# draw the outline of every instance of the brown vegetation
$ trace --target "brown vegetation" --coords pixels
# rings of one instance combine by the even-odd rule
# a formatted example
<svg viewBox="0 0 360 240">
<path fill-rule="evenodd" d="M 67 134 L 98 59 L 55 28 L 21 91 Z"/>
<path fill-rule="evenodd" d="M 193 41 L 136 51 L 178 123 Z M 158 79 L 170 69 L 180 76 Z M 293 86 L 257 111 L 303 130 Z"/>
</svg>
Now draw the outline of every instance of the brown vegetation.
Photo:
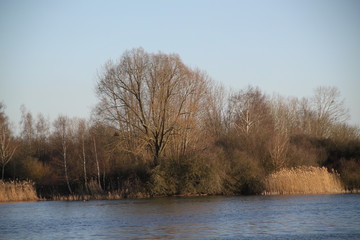
<svg viewBox="0 0 360 240">
<path fill-rule="evenodd" d="M 36 191 L 34 185 L 34 183 L 30 181 L 15 181 L 5 182 L 0 180 L 0 202 L 21 201 L 35 201 L 40 199 L 37 196 Z"/>
<path fill-rule="evenodd" d="M 347 124 L 348 113 L 336 87 L 318 87 L 311 98 L 284 98 L 280 96 L 269 97 L 258 88 L 250 86 L 231 93 L 212 81 L 205 72 L 186 66 L 177 54 L 148 53 L 141 48 L 125 52 L 117 62 L 109 61 L 100 74 L 96 88 L 99 101 L 90 120 L 60 116 L 51 123 L 40 114 L 36 118 L 23 106 L 20 136 L 13 135 L 2 105 L 0 105 L 0 122 L 5 130 L 0 141 L 0 162 L 4 179 L 30 179 L 35 182 L 39 196 L 48 199 L 83 199 L 215 194 L 262 194 L 269 186 L 269 179 L 273 179 L 283 174 L 292 180 L 278 180 L 271 191 L 285 193 L 310 193 L 331 192 L 336 184 L 331 182 L 330 176 L 339 176 L 334 173 L 327 173 L 322 167 L 336 170 L 348 191 L 360 188 L 360 129 Z M 303 177 L 310 182 L 301 188 L 300 182 Z"/>
<path fill-rule="evenodd" d="M 0 105 L 0 153 L 1 175 L 1 180 L 4 180 L 5 169 L 6 165 L 10 162 L 16 150 L 17 146 L 16 142 L 13 137 L 10 129 L 8 120 L 5 114 L 4 113 L 4 106 L 1 102 Z"/>
<path fill-rule="evenodd" d="M 341 181 L 339 174 L 334 171 L 330 172 L 325 168 L 315 167 L 309 167 L 303 166 L 295 168 L 287 169 L 282 169 L 276 172 L 269 175 L 266 180 L 265 189 L 265 194 L 269 194 L 273 195 L 280 194 L 322 194 L 337 193 L 341 193 L 346 192 Z"/>
</svg>

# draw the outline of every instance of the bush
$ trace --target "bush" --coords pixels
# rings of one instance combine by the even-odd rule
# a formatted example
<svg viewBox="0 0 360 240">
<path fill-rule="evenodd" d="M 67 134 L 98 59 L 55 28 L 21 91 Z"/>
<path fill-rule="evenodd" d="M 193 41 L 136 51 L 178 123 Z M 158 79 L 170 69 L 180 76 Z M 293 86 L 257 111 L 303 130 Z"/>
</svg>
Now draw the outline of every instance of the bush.
<svg viewBox="0 0 360 240">
<path fill-rule="evenodd" d="M 41 162 L 36 158 L 31 157 L 27 157 L 23 162 L 22 160 L 22 168 L 21 166 L 22 172 L 22 177 L 26 179 L 30 179 L 34 181 L 38 184 L 43 184 L 44 182 L 48 182 L 52 175 L 52 172 L 49 166 Z"/>
<path fill-rule="evenodd" d="M 347 189 L 351 191 L 360 189 L 360 163 L 354 159 L 346 160 L 343 159 L 341 162 L 340 173 L 341 171 L 341 176 Z"/>
<path fill-rule="evenodd" d="M 148 197 L 148 194 L 146 188 L 146 184 L 143 184 L 146 180 L 141 177 L 143 177 L 140 171 L 136 172 L 131 172 L 127 177 L 122 180 L 121 185 L 121 196 L 127 198 L 141 198 Z"/>
<path fill-rule="evenodd" d="M 221 192 L 222 184 L 220 175 L 216 168 L 210 160 L 206 161 L 202 156 L 194 157 L 183 157 L 179 159 L 168 159 L 161 161 L 160 165 L 153 169 L 151 173 L 150 188 L 151 195 L 169 196 L 170 195 L 185 195 L 208 194 L 215 194 Z"/>
<path fill-rule="evenodd" d="M 225 184 L 225 194 L 242 194 L 246 195 L 253 194 L 260 194 L 264 189 L 264 169 L 260 167 L 259 162 L 245 153 L 239 152 L 232 157 L 226 177 Z"/>
<path fill-rule="evenodd" d="M 312 166 L 318 165 L 322 165 L 326 159 L 328 155 L 326 151 L 325 145 L 329 145 L 328 140 L 323 140 L 304 135 L 296 135 L 290 138 L 290 145 L 288 155 L 288 162 L 286 167 Z"/>
</svg>

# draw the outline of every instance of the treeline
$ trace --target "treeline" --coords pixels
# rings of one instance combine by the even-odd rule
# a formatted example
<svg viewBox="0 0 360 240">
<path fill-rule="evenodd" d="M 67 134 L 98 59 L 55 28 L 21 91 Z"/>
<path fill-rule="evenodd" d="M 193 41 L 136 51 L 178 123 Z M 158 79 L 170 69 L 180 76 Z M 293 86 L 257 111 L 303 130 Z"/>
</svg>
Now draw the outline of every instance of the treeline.
<svg viewBox="0 0 360 240">
<path fill-rule="evenodd" d="M 126 51 L 117 62 L 109 61 L 105 66 L 96 86 L 99 103 L 95 106 L 91 120 L 60 116 L 51 123 L 41 114 L 36 117 L 22 107 L 21 133 L 15 137 L 2 105 L 0 112 L 2 179 L 28 179 L 35 182 L 39 194 L 43 197 L 79 194 L 117 194 L 124 197 L 207 194 L 257 194 L 264 191 L 266 177 L 281 169 L 302 166 L 324 166 L 329 169 L 335 169 L 340 175 L 348 189 L 360 188 L 360 130 L 346 123 L 349 117 L 338 89 L 331 87 L 318 87 L 311 98 L 284 98 L 280 96 L 268 96 L 258 88 L 250 86 L 238 91 L 228 91 L 211 80 L 203 71 L 186 66 L 177 54 L 149 53 L 140 48 Z"/>
</svg>

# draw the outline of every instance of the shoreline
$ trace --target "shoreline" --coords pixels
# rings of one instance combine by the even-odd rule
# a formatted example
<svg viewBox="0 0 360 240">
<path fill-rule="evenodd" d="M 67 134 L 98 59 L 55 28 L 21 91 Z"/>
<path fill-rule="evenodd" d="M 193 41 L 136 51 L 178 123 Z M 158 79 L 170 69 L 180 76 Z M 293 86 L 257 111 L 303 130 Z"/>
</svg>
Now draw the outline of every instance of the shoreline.
<svg viewBox="0 0 360 240">
<path fill-rule="evenodd" d="M 0 201 L 0 204 L 9 203 L 19 203 L 23 202 L 25 203 L 30 202 L 53 201 L 86 201 L 109 200 L 138 199 L 145 199 L 168 198 L 182 198 L 205 197 L 215 196 L 222 197 L 229 197 L 236 196 L 240 197 L 255 196 L 291 196 L 322 195 L 326 195 L 349 194 L 360 194 L 360 189 L 355 190 L 339 192 L 315 193 L 308 193 L 286 194 L 264 193 L 257 195 L 244 195 L 228 194 L 230 195 L 220 194 L 215 195 L 209 194 L 181 194 L 165 196 L 137 196 L 127 197 L 121 196 L 117 194 L 103 195 L 79 195 L 59 196 L 55 196 L 52 198 L 47 199 L 39 197 L 36 199 L 22 200 Z"/>
</svg>

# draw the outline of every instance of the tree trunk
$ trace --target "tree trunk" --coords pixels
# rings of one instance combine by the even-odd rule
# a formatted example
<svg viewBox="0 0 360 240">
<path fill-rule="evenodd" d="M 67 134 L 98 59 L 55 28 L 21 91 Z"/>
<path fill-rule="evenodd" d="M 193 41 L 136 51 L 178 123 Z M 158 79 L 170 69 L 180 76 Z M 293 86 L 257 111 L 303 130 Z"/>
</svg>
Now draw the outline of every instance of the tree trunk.
<svg viewBox="0 0 360 240">
<path fill-rule="evenodd" d="M 97 174 L 98 184 L 101 190 L 101 183 L 100 174 L 100 170 L 98 158 L 97 151 L 96 142 L 95 135 L 93 138 L 93 142 L 94 150 L 95 158 L 97 169 Z"/>
<path fill-rule="evenodd" d="M 5 165 L 3 163 L 2 168 L 2 178 L 0 179 L 4 180 L 4 175 Z"/>
<path fill-rule="evenodd" d="M 63 140 L 63 154 L 64 168 L 65 178 L 70 195 L 71 193 L 72 195 L 72 191 L 70 185 L 68 176 L 67 161 L 67 150 L 65 140 Z"/>
<path fill-rule="evenodd" d="M 86 166 L 86 161 L 85 146 L 84 136 L 82 136 L 82 148 L 83 162 L 84 178 L 84 184 L 86 192 L 87 193 L 89 192 L 88 189 L 87 177 Z"/>
</svg>

